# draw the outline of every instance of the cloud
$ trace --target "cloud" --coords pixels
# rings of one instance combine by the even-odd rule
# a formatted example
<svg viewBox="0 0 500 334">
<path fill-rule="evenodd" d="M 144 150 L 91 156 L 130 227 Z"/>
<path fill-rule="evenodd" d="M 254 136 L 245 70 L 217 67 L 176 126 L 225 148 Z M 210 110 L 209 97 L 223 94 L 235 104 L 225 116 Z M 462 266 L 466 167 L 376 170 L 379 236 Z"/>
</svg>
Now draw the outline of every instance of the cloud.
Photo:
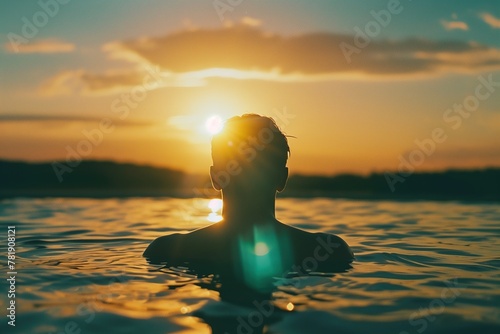
<svg viewBox="0 0 500 334">
<path fill-rule="evenodd" d="M 74 70 L 72 71 L 63 71 L 51 77 L 41 84 L 37 91 L 43 95 L 48 96 L 65 95 L 69 95 L 75 91 L 80 90 L 81 84 L 80 80 L 84 70 Z"/>
<path fill-rule="evenodd" d="M 50 122 L 50 123 L 59 122 L 65 123 L 72 122 L 95 123 L 101 122 L 102 118 L 98 117 L 73 116 L 69 115 L 51 115 L 29 114 L 0 114 L 0 123 L 27 123 L 34 122 L 38 123 L 43 122 L 43 123 Z M 144 120 L 129 120 L 131 119 L 123 120 L 117 119 L 112 122 L 116 124 L 131 126 L 148 126 L 156 124 L 152 121 Z"/>
<path fill-rule="evenodd" d="M 468 24 L 462 21 L 451 21 L 441 20 L 441 23 L 446 30 L 462 30 L 466 31 L 470 29 L 469 28 Z"/>
<path fill-rule="evenodd" d="M 46 96 L 68 95 L 74 92 L 85 93 L 83 94 L 94 93 L 112 93 L 123 89 L 132 86 L 139 84 L 141 78 L 138 72 L 133 70 L 115 71 L 110 71 L 98 74 L 82 70 L 64 71 L 60 72 L 47 80 L 39 87 L 39 94 Z"/>
<path fill-rule="evenodd" d="M 28 43 L 15 45 L 11 43 L 6 43 L 3 48 L 9 53 L 42 53 L 46 54 L 53 53 L 64 53 L 73 52 L 75 49 L 75 45 L 71 43 L 66 42 L 56 39 L 45 39 L 41 40 L 32 41 Z"/>
<path fill-rule="evenodd" d="M 140 84 L 145 75 L 144 68 L 157 66 L 161 72 L 161 84 L 157 87 L 174 86 L 190 86 L 203 85 L 208 78 L 219 77 L 244 80 L 251 79 L 294 82 L 330 80 L 340 77 L 385 78 L 423 76 L 459 72 L 476 73 L 482 71 L 500 69 L 500 49 L 472 42 L 446 40 L 439 41 L 417 38 L 394 40 L 373 40 L 368 37 L 322 32 L 291 36 L 284 36 L 265 32 L 258 27 L 240 24 L 216 29 L 187 29 L 160 37 L 145 37 L 124 41 L 117 41 L 105 44 L 102 49 L 110 58 L 127 60 L 135 65 L 135 69 L 100 73 L 90 73 L 84 70 L 60 73 L 44 84 L 42 91 L 49 95 L 54 92 L 65 93 L 77 89 L 85 93 L 106 93 Z"/>
<path fill-rule="evenodd" d="M 256 27 L 260 26 L 262 22 L 259 20 L 258 19 L 247 16 L 246 16 L 241 19 L 241 23 L 244 25 L 250 26 L 252 27 Z"/>
<path fill-rule="evenodd" d="M 85 95 L 94 95 L 111 94 L 128 90 L 132 92 L 136 90 L 147 91 L 163 87 L 175 86 L 176 87 L 190 87 L 203 85 L 204 81 L 200 78 L 178 75 L 168 72 L 162 72 L 158 66 L 153 66 L 146 64 L 137 68 L 131 69 L 110 70 L 102 73 L 94 73 L 82 69 L 63 71 L 44 81 L 38 88 L 38 93 L 43 96 L 49 96 L 68 95 L 76 92 Z"/>
<path fill-rule="evenodd" d="M 483 20 L 484 22 L 488 24 L 491 28 L 500 29 L 500 18 L 498 18 L 489 13 L 483 13 L 479 15 Z"/>
<path fill-rule="evenodd" d="M 313 33 L 288 37 L 267 33 L 255 28 L 240 25 L 212 30 L 197 30 L 183 31 L 161 37 L 145 38 L 107 44 L 104 49 L 113 57 L 159 65 L 163 69 L 177 73 L 193 72 L 216 68 L 223 69 L 234 69 L 244 71 L 276 72 L 282 75 L 293 74 L 312 75 L 348 73 L 362 73 L 366 75 L 387 75 L 417 73 L 433 73 L 444 69 L 448 71 L 479 71 L 489 67 L 500 68 L 500 50 L 470 42 L 452 41 L 434 41 L 422 39 L 388 40 L 371 40 L 366 47 L 357 46 L 354 36 L 331 33 Z M 352 63 L 347 62 L 342 46 L 357 50 L 350 55 Z M 479 63 L 473 59 L 478 56 L 488 56 L 484 62 Z M 443 55 L 452 60 L 452 65 L 443 59 Z"/>
</svg>

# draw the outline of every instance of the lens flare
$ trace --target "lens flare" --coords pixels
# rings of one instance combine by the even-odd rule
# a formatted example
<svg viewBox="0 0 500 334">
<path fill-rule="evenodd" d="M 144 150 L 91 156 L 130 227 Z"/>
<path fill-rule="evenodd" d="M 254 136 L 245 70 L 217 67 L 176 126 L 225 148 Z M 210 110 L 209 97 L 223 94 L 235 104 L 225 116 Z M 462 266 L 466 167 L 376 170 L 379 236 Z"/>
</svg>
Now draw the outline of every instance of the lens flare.
<svg viewBox="0 0 500 334">
<path fill-rule="evenodd" d="M 257 256 L 263 256 L 269 253 L 269 249 L 265 242 L 259 242 L 255 244 L 255 248 L 254 251 Z"/>
</svg>

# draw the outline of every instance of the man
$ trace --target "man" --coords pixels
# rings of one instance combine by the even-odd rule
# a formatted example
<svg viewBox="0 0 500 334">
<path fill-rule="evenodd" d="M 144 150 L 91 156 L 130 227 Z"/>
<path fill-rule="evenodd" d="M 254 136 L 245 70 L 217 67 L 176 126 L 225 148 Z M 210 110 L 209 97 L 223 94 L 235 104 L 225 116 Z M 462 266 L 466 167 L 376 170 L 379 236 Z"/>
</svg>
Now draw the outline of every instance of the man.
<svg viewBox="0 0 500 334">
<path fill-rule="evenodd" d="M 286 136 L 280 131 L 273 119 L 255 114 L 247 114 L 227 120 L 221 132 L 212 138 L 212 152 L 213 166 L 209 169 L 214 188 L 222 192 L 223 206 L 223 221 L 185 234 L 174 234 L 158 238 L 151 243 L 144 253 L 145 257 L 154 262 L 166 262 L 173 265 L 178 264 L 204 267 L 208 271 L 212 268 L 223 268 L 251 287 L 259 288 L 272 277 L 282 277 L 290 272 L 300 275 L 312 271 L 333 271 L 347 266 L 353 259 L 353 254 L 348 245 L 338 236 L 322 233 L 310 233 L 281 223 L 275 217 L 275 201 L 276 193 L 284 190 L 288 175 L 287 161 L 289 154 L 289 148 Z"/>
</svg>

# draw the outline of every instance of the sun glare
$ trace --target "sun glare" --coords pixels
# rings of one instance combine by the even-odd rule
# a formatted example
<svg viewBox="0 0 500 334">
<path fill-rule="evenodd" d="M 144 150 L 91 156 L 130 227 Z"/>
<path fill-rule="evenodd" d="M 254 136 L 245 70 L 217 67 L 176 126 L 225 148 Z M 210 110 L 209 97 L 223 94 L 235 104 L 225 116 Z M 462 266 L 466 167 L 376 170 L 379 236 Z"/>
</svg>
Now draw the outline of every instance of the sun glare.
<svg viewBox="0 0 500 334">
<path fill-rule="evenodd" d="M 212 135 L 214 135 L 218 133 L 222 130 L 223 125 L 223 121 L 221 117 L 217 115 L 213 115 L 206 120 L 205 125 L 207 132 L 211 134 Z"/>
<path fill-rule="evenodd" d="M 221 199 L 214 198 L 216 199 L 211 199 L 208 204 L 208 207 L 213 211 L 211 212 L 216 212 L 220 210 L 222 207 L 222 205 L 223 203 Z"/>
<path fill-rule="evenodd" d="M 208 204 L 208 207 L 212 212 L 208 214 L 207 220 L 211 222 L 216 223 L 222 220 L 222 216 L 218 213 L 222 208 L 222 200 L 220 199 L 211 199 Z"/>
</svg>

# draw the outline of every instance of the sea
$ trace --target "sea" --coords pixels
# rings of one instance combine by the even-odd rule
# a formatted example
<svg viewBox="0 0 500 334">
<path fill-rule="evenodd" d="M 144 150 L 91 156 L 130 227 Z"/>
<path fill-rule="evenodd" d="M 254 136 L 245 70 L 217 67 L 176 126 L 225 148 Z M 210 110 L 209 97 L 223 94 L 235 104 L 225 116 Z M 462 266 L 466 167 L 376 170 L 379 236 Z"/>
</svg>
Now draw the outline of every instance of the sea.
<svg viewBox="0 0 500 334">
<path fill-rule="evenodd" d="M 266 299 L 235 289 L 247 303 L 235 303 L 223 295 L 216 275 L 198 275 L 189 268 L 149 263 L 141 256 L 144 250 L 157 236 L 186 232 L 217 222 L 221 212 L 217 200 L 194 198 L 133 197 L 129 198 L 15 198 L 0 200 L 0 232 L 1 238 L 0 333 L 41 333 L 72 334 L 95 333 L 244 333 L 368 333 L 372 334 L 449 333 L 500 333 L 500 205 L 496 203 L 445 201 L 405 201 L 357 200 L 322 198 L 279 198 L 275 215 L 280 221 L 311 232 L 324 232 L 339 235 L 351 246 L 356 258 L 349 268 L 335 273 L 308 271 L 298 274 L 273 278 L 273 289 Z"/>
</svg>

